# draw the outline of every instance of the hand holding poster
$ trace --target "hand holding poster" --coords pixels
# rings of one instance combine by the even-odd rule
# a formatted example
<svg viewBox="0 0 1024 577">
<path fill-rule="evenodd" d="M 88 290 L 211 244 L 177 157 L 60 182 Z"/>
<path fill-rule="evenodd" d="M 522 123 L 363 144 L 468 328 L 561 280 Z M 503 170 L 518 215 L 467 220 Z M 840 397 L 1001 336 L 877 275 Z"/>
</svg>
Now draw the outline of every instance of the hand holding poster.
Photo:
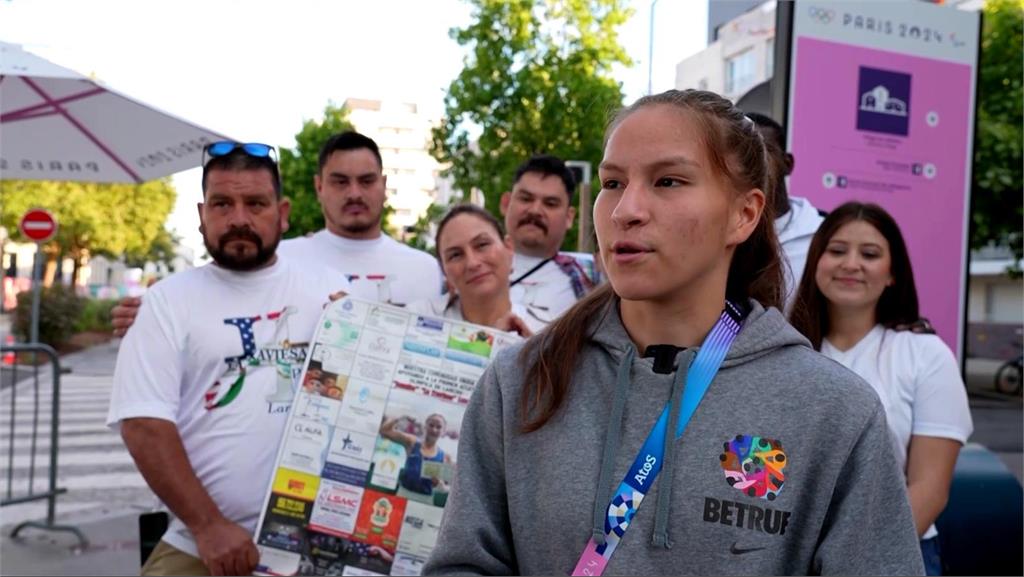
<svg viewBox="0 0 1024 577">
<path fill-rule="evenodd" d="M 519 337 L 487 327 L 422 316 L 394 307 L 347 297 L 330 305 L 322 316 L 278 454 L 277 465 L 255 539 L 262 558 L 256 573 L 272 575 L 417 575 L 435 543 L 456 463 L 462 414 L 479 377 L 497 353 Z"/>
</svg>

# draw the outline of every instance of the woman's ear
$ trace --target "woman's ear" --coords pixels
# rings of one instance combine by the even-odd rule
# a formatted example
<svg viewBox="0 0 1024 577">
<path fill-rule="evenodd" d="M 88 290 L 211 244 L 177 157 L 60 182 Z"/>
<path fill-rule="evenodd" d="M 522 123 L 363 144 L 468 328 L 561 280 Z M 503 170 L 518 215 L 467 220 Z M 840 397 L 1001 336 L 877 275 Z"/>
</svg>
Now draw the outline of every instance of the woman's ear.
<svg viewBox="0 0 1024 577">
<path fill-rule="evenodd" d="M 730 228 L 727 240 L 728 246 L 736 246 L 746 241 L 756 228 L 762 216 L 766 200 L 764 192 L 760 189 L 754 188 L 736 197 L 733 203 Z"/>
</svg>

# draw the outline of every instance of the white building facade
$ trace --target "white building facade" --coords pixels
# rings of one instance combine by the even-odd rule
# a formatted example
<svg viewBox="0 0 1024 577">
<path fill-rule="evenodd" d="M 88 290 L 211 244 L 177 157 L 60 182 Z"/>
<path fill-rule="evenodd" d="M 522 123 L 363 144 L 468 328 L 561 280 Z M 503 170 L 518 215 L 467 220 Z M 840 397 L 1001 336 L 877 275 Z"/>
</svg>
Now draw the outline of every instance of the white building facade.
<svg viewBox="0 0 1024 577">
<path fill-rule="evenodd" d="M 676 67 L 676 89 L 694 88 L 715 92 L 735 101 L 751 88 L 771 77 L 773 73 L 776 8 L 776 2 L 769 1 L 752 8 L 729 21 L 714 27 L 710 30 L 712 41 L 706 49 L 678 63 Z M 710 8 L 715 7 L 713 1 Z"/>
</svg>

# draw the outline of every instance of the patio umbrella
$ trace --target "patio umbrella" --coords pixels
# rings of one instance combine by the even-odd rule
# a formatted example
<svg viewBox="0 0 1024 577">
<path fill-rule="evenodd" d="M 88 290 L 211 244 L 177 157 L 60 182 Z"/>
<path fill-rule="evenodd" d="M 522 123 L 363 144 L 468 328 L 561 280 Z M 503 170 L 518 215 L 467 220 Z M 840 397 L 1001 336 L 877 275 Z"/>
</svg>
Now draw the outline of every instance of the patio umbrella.
<svg viewBox="0 0 1024 577">
<path fill-rule="evenodd" d="M 140 183 L 201 165 L 201 150 L 206 143 L 225 139 L 221 135 L 161 111 L 108 88 L 87 77 L 23 50 L 17 45 L 0 42 L 0 179 L 20 179 L 66 181 Z"/>
</svg>

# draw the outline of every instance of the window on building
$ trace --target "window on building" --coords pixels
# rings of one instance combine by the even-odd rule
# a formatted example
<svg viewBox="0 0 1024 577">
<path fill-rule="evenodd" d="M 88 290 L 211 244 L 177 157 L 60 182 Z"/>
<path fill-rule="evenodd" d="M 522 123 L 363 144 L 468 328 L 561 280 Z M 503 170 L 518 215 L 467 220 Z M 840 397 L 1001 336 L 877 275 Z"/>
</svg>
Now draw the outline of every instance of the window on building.
<svg viewBox="0 0 1024 577">
<path fill-rule="evenodd" d="M 726 73 L 725 92 L 728 94 L 737 94 L 744 91 L 753 85 L 756 77 L 755 56 L 753 50 L 747 50 L 739 54 L 730 58 L 726 62 Z"/>
<path fill-rule="evenodd" d="M 768 39 L 766 49 L 765 74 L 766 78 L 770 78 L 773 76 L 774 70 L 775 42 L 774 37 Z"/>
</svg>

